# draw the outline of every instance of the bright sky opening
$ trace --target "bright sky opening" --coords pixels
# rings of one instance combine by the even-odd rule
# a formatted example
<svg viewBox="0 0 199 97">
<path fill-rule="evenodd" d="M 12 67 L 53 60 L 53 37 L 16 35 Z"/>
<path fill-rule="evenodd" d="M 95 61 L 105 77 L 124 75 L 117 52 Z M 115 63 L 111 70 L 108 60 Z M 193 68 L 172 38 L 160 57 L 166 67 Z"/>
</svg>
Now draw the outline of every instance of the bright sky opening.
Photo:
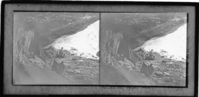
<svg viewBox="0 0 199 97">
<path fill-rule="evenodd" d="M 78 54 L 76 55 L 81 55 L 82 53 L 82 56 L 89 58 L 93 58 L 93 56 L 97 59 L 98 59 L 100 58 L 96 55 L 99 50 L 99 21 L 97 21 L 95 22 L 87 27 L 87 28 L 75 34 L 70 36 L 66 36 L 61 38 L 57 40 L 54 46 L 56 47 L 54 48 L 61 49 L 63 46 L 63 49 L 70 51 L 73 53 Z M 77 52 L 72 52 L 71 49 L 73 48 L 77 49 Z"/>
<path fill-rule="evenodd" d="M 153 49 L 153 51 L 157 52 L 161 52 L 161 50 L 165 50 L 167 52 L 167 56 L 169 56 L 169 57 L 173 55 L 174 57 L 174 59 L 181 60 L 182 60 L 182 58 L 186 59 L 186 47 L 187 31 L 187 24 L 185 24 L 180 27 L 174 32 L 163 37 L 157 38 L 152 39 L 147 42 L 143 45 L 143 48 L 147 51 L 151 51 L 149 50 Z"/>
</svg>

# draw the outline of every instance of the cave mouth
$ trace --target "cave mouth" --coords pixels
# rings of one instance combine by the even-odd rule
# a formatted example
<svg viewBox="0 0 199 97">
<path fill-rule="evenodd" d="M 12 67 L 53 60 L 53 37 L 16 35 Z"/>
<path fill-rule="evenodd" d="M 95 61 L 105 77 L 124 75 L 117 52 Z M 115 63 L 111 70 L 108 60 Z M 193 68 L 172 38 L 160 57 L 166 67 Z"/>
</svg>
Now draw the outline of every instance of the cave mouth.
<svg viewBox="0 0 199 97">
<path fill-rule="evenodd" d="M 144 43 L 141 47 L 148 52 L 152 50 L 155 52 L 160 53 L 162 55 L 167 57 L 168 58 L 174 59 L 176 60 L 185 61 L 186 59 L 186 50 L 187 42 L 186 44 L 187 34 L 187 24 L 183 24 L 185 25 L 180 26 L 177 30 L 171 33 L 164 36 L 152 38 Z"/>
<path fill-rule="evenodd" d="M 122 55 L 127 58 L 131 56 L 129 52 L 131 52 L 128 50 L 135 51 L 136 51 L 140 49 L 141 48 L 147 53 L 152 51 L 158 53 L 163 56 L 165 56 L 168 58 L 175 59 L 173 60 L 185 61 L 186 59 L 186 49 L 187 43 L 186 45 L 187 33 L 187 24 L 185 23 L 183 23 L 171 29 L 173 31 L 166 32 L 161 35 L 154 32 L 152 34 L 154 33 L 158 35 L 150 35 L 144 34 L 136 35 L 139 37 L 133 37 L 135 36 L 130 37 L 125 35 L 127 33 L 123 34 L 124 38 L 121 39 L 119 43 L 118 52 L 116 52 L 120 55 Z M 174 29 L 176 30 L 173 30 Z"/>
<path fill-rule="evenodd" d="M 75 55 L 87 58 L 97 60 L 99 60 L 99 56 L 97 56 L 97 52 L 99 52 L 99 20 L 90 25 L 86 28 L 84 30 L 80 31 L 77 33 L 73 35 L 69 36 L 63 36 L 55 41 L 53 44 L 53 46 L 56 50 L 60 50 L 61 49 L 66 50 Z"/>
</svg>

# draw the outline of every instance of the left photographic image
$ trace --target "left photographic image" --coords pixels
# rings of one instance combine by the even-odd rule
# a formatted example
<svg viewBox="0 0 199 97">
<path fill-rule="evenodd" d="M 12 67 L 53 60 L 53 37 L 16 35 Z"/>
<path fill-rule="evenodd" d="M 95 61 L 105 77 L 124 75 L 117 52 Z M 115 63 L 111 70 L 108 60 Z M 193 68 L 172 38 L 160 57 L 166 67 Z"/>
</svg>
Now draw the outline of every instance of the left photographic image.
<svg viewBox="0 0 199 97">
<path fill-rule="evenodd" d="M 99 85 L 99 28 L 100 22 L 99 17 L 99 13 L 91 13 L 69 12 L 14 12 L 13 21 L 14 21 L 13 30 L 13 84 L 16 85 L 71 85 Z"/>
</svg>

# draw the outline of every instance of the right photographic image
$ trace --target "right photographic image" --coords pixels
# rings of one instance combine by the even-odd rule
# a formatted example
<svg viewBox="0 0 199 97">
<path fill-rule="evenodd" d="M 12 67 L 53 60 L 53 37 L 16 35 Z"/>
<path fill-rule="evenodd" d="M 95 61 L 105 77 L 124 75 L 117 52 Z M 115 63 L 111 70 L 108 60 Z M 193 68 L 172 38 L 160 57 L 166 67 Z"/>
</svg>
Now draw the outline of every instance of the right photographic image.
<svg viewBox="0 0 199 97">
<path fill-rule="evenodd" d="M 178 13 L 101 13 L 101 25 L 100 29 L 101 31 L 100 42 L 101 48 L 100 52 L 101 56 L 100 73 L 100 85 L 128 85 L 151 86 L 186 86 L 187 72 L 187 13 L 183 13 L 176 12 Z"/>
</svg>

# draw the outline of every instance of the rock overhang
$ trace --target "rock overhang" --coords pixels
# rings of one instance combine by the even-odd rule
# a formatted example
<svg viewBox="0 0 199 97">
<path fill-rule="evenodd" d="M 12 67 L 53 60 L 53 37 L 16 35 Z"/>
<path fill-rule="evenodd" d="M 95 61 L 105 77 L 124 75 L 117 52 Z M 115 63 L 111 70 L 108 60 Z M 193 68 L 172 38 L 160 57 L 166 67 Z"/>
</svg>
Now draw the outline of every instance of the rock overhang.
<svg viewBox="0 0 199 97">
<path fill-rule="evenodd" d="M 77 52 L 75 54 L 79 55 L 78 56 L 82 55 L 82 57 L 88 57 L 86 58 L 97 59 L 98 61 L 99 57 L 98 55 L 97 57 L 97 53 L 99 50 L 99 20 L 97 21 L 92 24 L 88 26 L 83 30 L 80 31 L 75 34 L 71 35 L 66 35 L 62 36 L 53 42 L 51 45 L 55 50 L 60 50 L 62 48 L 66 50 L 72 51 L 71 50 L 72 48 L 76 48 Z M 89 42 L 90 44 L 90 45 L 88 44 Z M 90 34 L 89 32 L 90 30 Z M 92 44 L 92 48 L 91 46 Z M 79 51 L 81 52 L 78 52 Z"/>
<path fill-rule="evenodd" d="M 121 14 L 119 13 L 116 13 L 108 15 L 103 15 L 101 23 L 102 28 L 101 31 L 105 33 L 106 43 L 109 43 L 116 39 L 115 38 L 114 35 L 120 33 L 123 35 L 123 38 L 119 40 L 119 46 L 117 52 L 120 55 L 124 55 L 121 57 L 125 58 L 130 59 L 131 53 L 129 53 L 129 49 L 133 51 L 136 51 L 136 48 L 140 48 L 144 43 L 152 38 L 158 37 L 162 37 L 173 32 L 179 28 L 181 26 L 186 23 L 187 19 L 183 16 L 186 16 L 186 13 L 182 13 L 182 16 L 178 17 L 178 14 L 172 14 L 174 13 L 168 14 L 158 14 L 160 15 L 159 17 L 157 13 L 154 17 L 153 14 L 152 14 L 148 16 L 140 17 L 143 15 L 148 15 L 148 12 L 147 14 L 142 14 L 141 13 L 139 17 L 135 16 L 131 19 L 134 20 L 137 18 L 140 20 L 136 22 L 135 21 L 130 24 L 126 23 L 128 22 L 125 23 L 125 16 L 128 16 L 128 14 L 119 15 Z M 107 31 L 109 32 L 111 33 L 107 33 Z M 129 19 L 128 23 L 130 21 Z M 131 17 L 130 15 L 129 18 Z M 116 21 L 118 22 L 113 22 Z"/>
</svg>

